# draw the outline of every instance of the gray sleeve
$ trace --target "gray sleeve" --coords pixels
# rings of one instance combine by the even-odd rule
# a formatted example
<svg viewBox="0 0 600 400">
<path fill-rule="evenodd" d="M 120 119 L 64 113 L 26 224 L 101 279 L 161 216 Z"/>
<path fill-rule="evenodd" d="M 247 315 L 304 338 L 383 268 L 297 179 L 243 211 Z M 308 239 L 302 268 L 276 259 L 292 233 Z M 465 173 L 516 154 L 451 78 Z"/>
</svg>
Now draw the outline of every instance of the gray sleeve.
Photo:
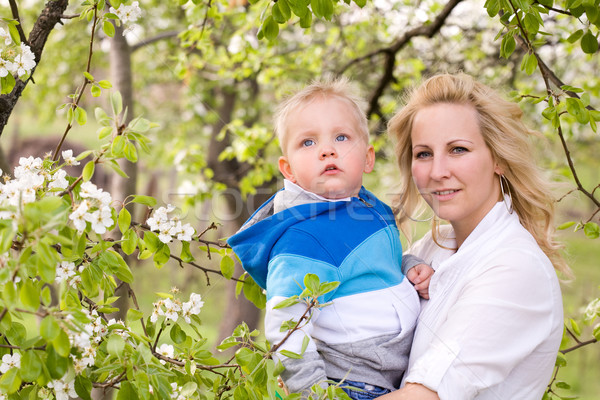
<svg viewBox="0 0 600 400">
<path fill-rule="evenodd" d="M 402 255 L 401 269 L 403 274 L 406 275 L 409 269 L 419 264 L 427 264 L 421 259 L 411 254 L 406 254 L 406 253 Z"/>
<path fill-rule="evenodd" d="M 317 383 L 327 386 L 325 382 L 328 379 L 326 375 L 324 362 L 317 352 L 308 352 L 304 354 L 302 359 L 297 359 L 287 358 L 282 360 L 285 370 L 281 373 L 281 377 L 291 393 L 299 393 L 309 389 L 313 385 Z"/>
</svg>

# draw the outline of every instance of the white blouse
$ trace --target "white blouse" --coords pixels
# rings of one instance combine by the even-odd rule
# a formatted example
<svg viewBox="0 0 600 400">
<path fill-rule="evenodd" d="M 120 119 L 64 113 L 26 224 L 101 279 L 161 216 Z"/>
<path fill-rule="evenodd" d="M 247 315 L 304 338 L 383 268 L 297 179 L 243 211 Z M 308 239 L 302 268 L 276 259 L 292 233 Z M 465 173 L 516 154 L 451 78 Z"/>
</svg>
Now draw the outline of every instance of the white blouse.
<svg viewBox="0 0 600 400">
<path fill-rule="evenodd" d="M 431 280 L 429 289 L 430 301 L 422 301 L 422 307 L 411 352 L 408 371 L 403 381 L 419 383 L 438 393 L 441 400 L 493 399 L 498 400 L 541 399 L 551 377 L 563 331 L 563 314 L 560 287 L 554 268 L 528 231 L 520 224 L 516 213 L 509 214 L 501 201 L 489 212 L 456 252 L 435 245 L 430 232 L 408 251 L 430 263 L 436 271 Z M 451 228 L 445 225 L 439 242 L 450 249 L 456 247 Z"/>
</svg>

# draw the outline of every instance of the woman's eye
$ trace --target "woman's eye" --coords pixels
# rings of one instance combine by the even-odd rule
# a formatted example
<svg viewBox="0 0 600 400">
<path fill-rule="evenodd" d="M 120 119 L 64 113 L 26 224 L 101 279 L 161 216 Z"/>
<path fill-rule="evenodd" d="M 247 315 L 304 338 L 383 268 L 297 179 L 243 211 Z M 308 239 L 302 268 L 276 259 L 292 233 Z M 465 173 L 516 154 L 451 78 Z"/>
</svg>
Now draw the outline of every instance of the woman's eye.
<svg viewBox="0 0 600 400">
<path fill-rule="evenodd" d="M 334 139 L 339 142 L 348 140 L 348 138 L 345 134 L 341 134 L 339 135 Z"/>
<path fill-rule="evenodd" d="M 417 152 L 414 156 L 415 159 L 422 159 L 426 158 L 431 157 L 431 153 L 427 151 L 419 151 L 421 152 Z"/>
<path fill-rule="evenodd" d="M 316 143 L 311 139 L 307 139 L 303 141 L 302 144 L 303 147 L 306 147 L 314 145 Z"/>
<path fill-rule="evenodd" d="M 458 154 L 468 152 L 468 149 L 464 148 L 466 147 L 461 147 L 460 146 L 452 148 L 451 152 L 455 154 Z"/>
</svg>

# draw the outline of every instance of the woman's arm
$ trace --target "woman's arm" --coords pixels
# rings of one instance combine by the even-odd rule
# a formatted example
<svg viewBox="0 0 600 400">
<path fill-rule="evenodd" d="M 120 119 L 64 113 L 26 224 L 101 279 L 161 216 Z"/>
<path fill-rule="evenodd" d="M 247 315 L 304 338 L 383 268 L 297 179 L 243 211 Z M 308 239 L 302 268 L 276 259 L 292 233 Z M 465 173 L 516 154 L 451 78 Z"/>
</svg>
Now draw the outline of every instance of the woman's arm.
<svg viewBox="0 0 600 400">
<path fill-rule="evenodd" d="M 404 387 L 398 390 L 383 396 L 378 399 L 385 400 L 439 400 L 437 393 L 429 389 L 422 385 L 414 383 L 407 383 Z"/>
</svg>

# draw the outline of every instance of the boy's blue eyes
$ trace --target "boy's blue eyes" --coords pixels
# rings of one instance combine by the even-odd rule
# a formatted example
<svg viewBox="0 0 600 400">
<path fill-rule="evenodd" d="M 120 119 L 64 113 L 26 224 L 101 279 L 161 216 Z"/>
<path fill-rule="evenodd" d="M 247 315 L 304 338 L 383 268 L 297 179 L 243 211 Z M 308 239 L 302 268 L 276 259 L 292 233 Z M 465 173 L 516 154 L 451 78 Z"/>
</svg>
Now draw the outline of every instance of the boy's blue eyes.
<svg viewBox="0 0 600 400">
<path fill-rule="evenodd" d="M 310 139 L 306 139 L 302 141 L 302 146 L 304 147 L 308 147 L 313 145 L 316 144 L 314 140 Z M 348 140 L 348 136 L 344 134 L 340 134 L 342 135 L 338 135 L 335 139 L 336 142 L 342 142 Z"/>
</svg>

